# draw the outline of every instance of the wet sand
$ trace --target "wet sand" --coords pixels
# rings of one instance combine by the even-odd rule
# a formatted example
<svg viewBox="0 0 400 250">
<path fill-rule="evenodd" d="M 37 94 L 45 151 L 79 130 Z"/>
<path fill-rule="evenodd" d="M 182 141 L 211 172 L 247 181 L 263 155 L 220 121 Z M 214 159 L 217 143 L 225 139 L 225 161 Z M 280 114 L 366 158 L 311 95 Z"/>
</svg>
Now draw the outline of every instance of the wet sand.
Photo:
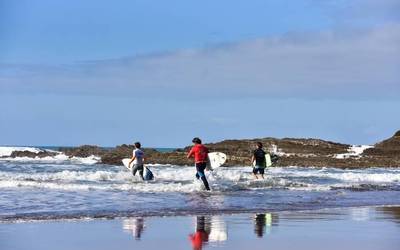
<svg viewBox="0 0 400 250">
<path fill-rule="evenodd" d="M 113 249 L 229 249 L 295 249 L 299 250 L 322 249 L 361 249 L 398 250 L 400 245 L 400 207 L 368 207 L 364 208 L 351 208 L 269 213 L 225 215 L 213 216 L 202 215 L 167 217 L 140 217 L 105 220 L 47 221 L 9 223 L 0 223 L 0 250 L 45 249 L 94 249 L 98 250 Z"/>
</svg>

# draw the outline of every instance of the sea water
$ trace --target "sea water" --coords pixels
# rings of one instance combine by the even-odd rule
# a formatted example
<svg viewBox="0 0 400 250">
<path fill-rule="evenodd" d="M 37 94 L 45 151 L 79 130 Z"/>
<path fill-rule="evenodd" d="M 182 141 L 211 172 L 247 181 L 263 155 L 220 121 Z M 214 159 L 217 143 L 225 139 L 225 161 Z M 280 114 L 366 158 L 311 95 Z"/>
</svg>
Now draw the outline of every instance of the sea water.
<svg viewBox="0 0 400 250">
<path fill-rule="evenodd" d="M 88 218 L 109 218 L 129 216 L 205 214 L 273 211 L 293 211 L 327 208 L 384 205 L 400 205 L 400 168 L 369 168 L 344 170 L 330 167 L 323 168 L 307 167 L 274 167 L 267 169 L 265 180 L 254 180 L 250 166 L 222 167 L 214 171 L 206 172 L 212 191 L 204 191 L 201 183 L 195 179 L 195 170 L 194 166 L 147 165 L 155 175 L 155 181 L 143 182 L 122 166 L 97 164 L 99 158 L 95 156 L 84 158 L 70 158 L 61 154 L 52 157 L 40 158 L 0 158 L 0 222 L 51 219 Z M 3 147 L 0 153 L 7 154 L 14 149 L 7 149 Z M 36 148 L 27 148 L 33 152 Z"/>
</svg>

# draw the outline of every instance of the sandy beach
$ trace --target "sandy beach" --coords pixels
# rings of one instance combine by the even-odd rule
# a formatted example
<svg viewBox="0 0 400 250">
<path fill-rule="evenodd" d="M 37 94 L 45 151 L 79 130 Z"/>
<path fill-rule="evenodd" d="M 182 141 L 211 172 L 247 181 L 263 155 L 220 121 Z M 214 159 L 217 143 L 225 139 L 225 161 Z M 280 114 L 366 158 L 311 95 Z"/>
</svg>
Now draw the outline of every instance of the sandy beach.
<svg viewBox="0 0 400 250">
<path fill-rule="evenodd" d="M 104 219 L 51 221 L 39 221 L 15 223 L 0 223 L 0 248 L 5 250 L 42 249 L 94 249 L 98 250 L 107 249 L 236 249 L 359 249 L 365 250 L 370 249 L 393 250 L 398 249 L 400 242 L 400 207 L 356 207 L 358 208 L 327 209 L 311 211 L 281 212 L 273 213 L 237 214 L 231 215 L 227 214 L 210 216 L 202 215 L 159 217 L 139 217 L 121 218 L 109 220 Z"/>
</svg>

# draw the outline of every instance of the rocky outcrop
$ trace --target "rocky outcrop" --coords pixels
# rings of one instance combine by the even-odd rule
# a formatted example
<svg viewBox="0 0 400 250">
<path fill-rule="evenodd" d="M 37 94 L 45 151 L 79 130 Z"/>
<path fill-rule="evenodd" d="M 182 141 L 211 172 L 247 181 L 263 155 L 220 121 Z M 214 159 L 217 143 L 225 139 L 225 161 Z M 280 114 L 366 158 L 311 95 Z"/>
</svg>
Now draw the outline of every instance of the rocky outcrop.
<svg viewBox="0 0 400 250">
<path fill-rule="evenodd" d="M 43 150 L 44 151 L 34 152 L 25 150 L 23 151 L 13 151 L 10 156 L 8 156 L 6 157 L 12 158 L 23 157 L 34 158 L 38 158 L 51 157 L 57 155 L 57 153 L 55 152 Z"/>
<path fill-rule="evenodd" d="M 163 164 L 187 165 L 192 163 L 186 159 L 186 153 L 182 152 L 182 150 L 177 150 L 173 152 L 166 152 L 162 153 L 154 149 L 144 149 L 145 154 L 147 163 L 156 164 L 156 163 Z M 129 145 L 123 144 L 107 152 L 101 156 L 101 162 L 104 164 L 118 165 L 122 165 L 121 159 L 128 158 L 132 157 L 132 152 L 134 149 L 134 145 Z"/>
<path fill-rule="evenodd" d="M 400 132 L 397 132 L 392 138 L 376 144 L 374 148 L 367 149 L 362 155 L 350 155 L 341 158 L 336 155 L 349 153 L 350 145 L 316 139 L 305 139 L 285 138 L 281 139 L 271 138 L 232 140 L 226 140 L 215 143 L 205 144 L 211 151 L 217 151 L 226 153 L 228 157 L 225 166 L 246 166 L 250 165 L 250 158 L 256 142 L 260 141 L 268 151 L 280 156 L 275 166 L 304 166 L 349 168 L 370 167 L 400 167 Z M 170 152 L 159 152 L 153 149 L 145 149 L 145 153 L 147 158 L 146 162 L 151 163 L 182 165 L 193 165 L 192 160 L 187 159 L 186 155 L 190 148 L 190 146 Z M 102 163 L 106 164 L 121 165 L 121 159 L 131 157 L 132 151 L 134 147 L 130 145 L 121 145 L 105 153 L 102 157 Z"/>
<path fill-rule="evenodd" d="M 83 146 L 75 147 L 69 147 L 59 148 L 58 151 L 62 152 L 66 155 L 72 157 L 80 157 L 85 158 L 90 156 L 93 155 L 101 157 L 109 151 L 105 149 L 97 146 L 89 145 L 81 145 Z"/>
<path fill-rule="evenodd" d="M 400 167 L 400 131 L 397 131 L 392 137 L 379 143 L 375 144 L 373 148 L 368 149 L 363 152 L 363 158 L 366 159 L 377 162 L 378 166 Z"/>
<path fill-rule="evenodd" d="M 227 153 L 227 161 L 225 166 L 246 166 L 250 165 L 250 158 L 256 142 L 260 141 L 269 152 L 279 156 L 275 166 L 304 166 L 349 168 L 366 167 L 400 167 L 400 130 L 390 138 L 374 145 L 374 147 L 366 149 L 362 154 L 349 154 L 350 145 L 316 139 L 305 139 L 285 138 L 281 139 L 271 138 L 232 140 L 225 140 L 220 142 L 205 144 L 211 151 L 215 151 Z M 97 146 L 85 145 L 73 148 L 61 148 L 58 150 L 70 157 L 88 157 L 92 155 L 101 157 L 101 163 L 112 165 L 122 165 L 121 159 L 131 157 L 134 146 L 124 144 L 113 148 L 106 149 Z M 178 149 L 171 152 L 160 152 L 154 149 L 144 149 L 147 163 L 169 164 L 176 165 L 193 165 L 193 159 L 186 159 L 186 154 L 190 150 L 190 146 Z M 37 157 L 56 156 L 59 152 L 43 150 L 39 152 L 23 151 L 14 151 L 10 157 Z"/>
<path fill-rule="evenodd" d="M 400 131 L 397 131 L 394 135 L 394 136 L 388 139 L 383 141 L 376 144 L 375 144 L 374 148 L 367 149 L 363 154 L 365 156 L 387 157 L 396 157 L 394 158 L 400 157 Z"/>
</svg>

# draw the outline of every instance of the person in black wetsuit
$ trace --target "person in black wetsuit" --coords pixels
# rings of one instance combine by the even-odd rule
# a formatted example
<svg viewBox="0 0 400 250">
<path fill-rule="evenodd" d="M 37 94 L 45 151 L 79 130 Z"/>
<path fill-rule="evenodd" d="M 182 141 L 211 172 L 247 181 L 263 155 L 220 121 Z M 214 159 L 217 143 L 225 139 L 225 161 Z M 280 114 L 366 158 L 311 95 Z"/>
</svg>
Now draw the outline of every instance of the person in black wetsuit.
<svg viewBox="0 0 400 250">
<path fill-rule="evenodd" d="M 253 169 L 253 173 L 256 179 L 258 179 L 258 175 L 260 175 L 263 180 L 264 178 L 264 172 L 266 165 L 266 156 L 265 158 L 266 153 L 262 148 L 264 147 L 263 146 L 261 142 L 257 142 L 256 145 L 257 149 L 253 151 L 253 154 L 251 158 L 251 163 L 252 165 L 255 160 L 255 165 Z"/>
</svg>

